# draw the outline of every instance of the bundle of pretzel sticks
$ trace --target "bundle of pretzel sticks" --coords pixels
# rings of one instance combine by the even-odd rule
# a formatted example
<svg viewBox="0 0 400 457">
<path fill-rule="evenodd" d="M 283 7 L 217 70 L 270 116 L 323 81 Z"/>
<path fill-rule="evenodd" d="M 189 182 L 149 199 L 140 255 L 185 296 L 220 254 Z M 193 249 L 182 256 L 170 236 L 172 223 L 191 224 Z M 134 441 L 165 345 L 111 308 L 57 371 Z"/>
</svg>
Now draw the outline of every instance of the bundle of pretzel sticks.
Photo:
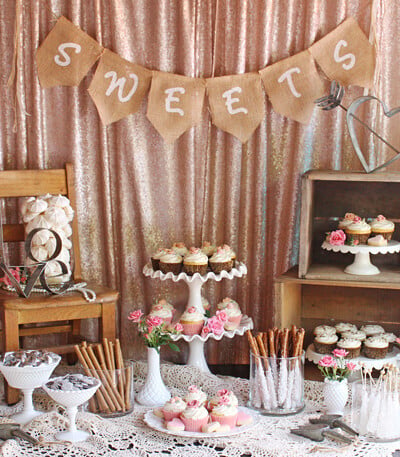
<svg viewBox="0 0 400 457">
<path fill-rule="evenodd" d="M 89 401 L 89 407 L 90 411 L 96 413 L 115 414 L 123 412 L 130 411 L 132 407 L 132 368 L 130 364 L 125 367 L 120 344 L 120 342 L 117 338 L 114 342 L 104 338 L 102 343 L 89 344 L 83 341 L 80 346 L 76 345 L 74 347 L 78 359 L 81 364 L 86 375 L 99 379 L 102 384 L 94 396 Z"/>
<path fill-rule="evenodd" d="M 250 378 L 250 401 L 252 406 L 272 412 L 290 412 L 301 408 L 303 404 L 303 380 L 301 356 L 303 352 L 303 346 L 305 331 L 292 325 L 291 329 L 281 329 L 275 328 L 269 329 L 265 332 L 259 332 L 255 338 L 251 332 L 247 330 L 247 336 L 254 359 L 254 364 Z"/>
</svg>

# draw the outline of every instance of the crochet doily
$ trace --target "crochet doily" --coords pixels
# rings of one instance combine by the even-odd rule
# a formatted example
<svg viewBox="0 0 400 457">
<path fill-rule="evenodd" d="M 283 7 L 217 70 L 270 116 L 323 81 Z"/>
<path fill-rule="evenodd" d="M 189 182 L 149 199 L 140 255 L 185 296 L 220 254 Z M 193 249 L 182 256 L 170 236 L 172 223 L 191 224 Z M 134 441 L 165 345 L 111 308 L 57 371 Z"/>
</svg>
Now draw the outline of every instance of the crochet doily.
<svg viewBox="0 0 400 457">
<path fill-rule="evenodd" d="M 0 455 L 10 457 L 101 457 L 129 457 L 133 456 L 146 457 L 161 457 L 167 455 L 175 457 L 240 457 L 244 455 L 258 457 L 295 457 L 309 455 L 321 456 L 366 457 L 390 457 L 395 450 L 400 448 L 400 443 L 382 444 L 366 442 L 362 438 L 356 445 L 340 449 L 338 445 L 326 440 L 321 444 L 290 434 L 290 429 L 308 422 L 309 417 L 319 415 L 322 402 L 322 383 L 305 381 L 306 408 L 302 413 L 294 416 L 280 417 L 261 416 L 260 421 L 252 428 L 245 433 L 230 437 L 195 439 L 190 439 L 167 435 L 149 428 L 143 421 L 144 413 L 150 409 L 136 404 L 133 414 L 118 418 L 107 419 L 85 412 L 78 412 L 77 419 L 78 428 L 88 431 L 91 435 L 87 441 L 73 444 L 46 444 L 39 446 L 32 445 L 19 439 L 6 441 L 0 449 Z M 219 377 L 201 372 L 195 367 L 172 365 L 167 364 L 162 366 L 162 374 L 165 382 L 175 396 L 183 394 L 189 385 L 196 384 L 210 395 L 222 388 L 233 390 L 242 405 L 246 405 L 248 398 L 248 380 L 229 377 Z M 67 422 L 62 409 L 39 391 L 34 397 L 36 408 L 48 411 L 24 427 L 27 432 L 44 442 L 53 442 L 57 431 L 65 429 Z M 135 362 L 135 391 L 143 385 L 146 372 L 146 364 L 142 362 Z M 0 422 L 9 421 L 8 416 L 22 409 L 22 404 L 12 407 L 0 406 L 2 418 Z"/>
</svg>

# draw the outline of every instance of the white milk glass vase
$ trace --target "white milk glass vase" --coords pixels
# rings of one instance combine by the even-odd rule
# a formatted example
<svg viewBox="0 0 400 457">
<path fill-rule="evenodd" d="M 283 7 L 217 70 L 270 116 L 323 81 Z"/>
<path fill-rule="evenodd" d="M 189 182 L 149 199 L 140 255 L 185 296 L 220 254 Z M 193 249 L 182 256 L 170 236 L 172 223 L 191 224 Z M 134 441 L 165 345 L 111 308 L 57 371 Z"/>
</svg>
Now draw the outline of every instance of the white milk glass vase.
<svg viewBox="0 0 400 457">
<path fill-rule="evenodd" d="M 162 379 L 160 369 L 160 356 L 159 349 L 147 347 L 148 369 L 145 384 L 136 397 L 137 402 L 145 406 L 157 406 L 162 405 L 171 398 L 171 394 L 165 385 Z"/>
<path fill-rule="evenodd" d="M 348 383 L 347 379 L 340 380 L 332 380 L 325 377 L 324 383 L 323 394 L 324 398 L 324 402 L 326 409 L 326 414 L 333 414 L 344 415 L 344 409 L 348 399 Z"/>
</svg>

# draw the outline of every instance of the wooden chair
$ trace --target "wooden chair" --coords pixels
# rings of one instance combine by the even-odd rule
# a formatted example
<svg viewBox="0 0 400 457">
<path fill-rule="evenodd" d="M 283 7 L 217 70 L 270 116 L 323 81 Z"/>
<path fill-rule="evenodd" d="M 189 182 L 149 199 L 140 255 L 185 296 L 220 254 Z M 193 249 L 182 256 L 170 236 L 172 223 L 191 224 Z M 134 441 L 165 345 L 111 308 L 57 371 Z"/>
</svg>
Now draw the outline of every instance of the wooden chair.
<svg viewBox="0 0 400 457">
<path fill-rule="evenodd" d="M 45 295 L 37 293 L 33 293 L 27 298 L 20 297 L 15 294 L 0 290 L 0 307 L 3 328 L 2 332 L 3 348 L 4 352 L 18 350 L 20 346 L 20 338 L 26 336 L 66 333 L 68 335 L 67 344 L 45 349 L 61 354 L 73 353 L 73 347 L 80 332 L 80 324 L 82 319 L 99 318 L 100 322 L 101 337 L 115 339 L 116 307 L 118 292 L 100 285 L 88 284 L 88 288 L 95 292 L 97 297 L 95 302 L 87 302 L 80 292 L 69 292 L 62 295 Z M 64 195 L 68 197 L 74 210 L 76 209 L 73 168 L 72 164 L 66 164 L 65 169 L 39 170 L 0 171 L 0 197 L 16 197 L 37 196 L 49 193 Z M 81 281 L 81 271 L 78 232 L 78 220 L 76 213 L 72 223 L 73 233 L 72 237 L 73 247 L 74 269 L 73 276 L 75 281 Z M 3 224 L 3 242 L 10 242 L 23 241 L 25 237 L 23 224 Z M 6 391 L 6 400 L 9 405 L 18 401 L 19 391 L 8 387 Z"/>
</svg>

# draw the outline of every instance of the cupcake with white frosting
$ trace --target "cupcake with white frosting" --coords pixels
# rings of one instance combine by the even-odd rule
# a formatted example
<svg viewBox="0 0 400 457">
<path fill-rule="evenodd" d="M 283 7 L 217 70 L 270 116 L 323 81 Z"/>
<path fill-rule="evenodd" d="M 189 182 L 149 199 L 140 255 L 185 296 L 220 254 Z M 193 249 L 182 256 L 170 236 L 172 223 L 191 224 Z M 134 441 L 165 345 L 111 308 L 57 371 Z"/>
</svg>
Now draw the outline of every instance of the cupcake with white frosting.
<svg viewBox="0 0 400 457">
<path fill-rule="evenodd" d="M 185 410 L 186 406 L 186 402 L 180 397 L 179 396 L 175 396 L 170 399 L 170 400 L 166 402 L 162 408 L 162 412 L 165 420 L 168 421 L 179 417 L 181 413 Z"/>
<path fill-rule="evenodd" d="M 207 394 L 203 391 L 196 385 L 193 385 L 189 386 L 188 391 L 184 398 L 185 402 L 187 403 L 194 400 L 197 400 L 202 406 L 206 404 L 207 398 Z"/>
<path fill-rule="evenodd" d="M 229 245 L 225 244 L 222 247 L 222 249 L 224 249 L 228 252 L 231 257 L 232 261 L 232 267 L 235 267 L 236 261 L 236 254 L 235 252 Z"/>
<path fill-rule="evenodd" d="M 225 270 L 229 272 L 232 268 L 233 263 L 231 253 L 228 251 L 220 247 L 218 247 L 216 252 L 211 256 L 209 260 L 209 264 L 211 269 L 214 273 L 218 274 Z"/>
<path fill-rule="evenodd" d="M 390 241 L 392 237 L 395 228 L 395 224 L 382 215 L 378 215 L 377 217 L 370 222 L 371 229 L 371 233 L 373 236 L 378 235 L 382 235 L 386 240 Z"/>
<path fill-rule="evenodd" d="M 217 392 L 210 400 L 208 403 L 208 409 L 211 410 L 218 404 L 221 398 L 221 397 L 225 397 L 228 399 L 228 403 L 233 406 L 237 407 L 238 405 L 238 399 L 235 394 L 231 391 L 229 391 L 226 389 L 221 389 L 217 391 Z"/>
<path fill-rule="evenodd" d="M 372 337 L 368 337 L 364 343 L 363 352 L 366 357 L 374 359 L 380 359 L 385 358 L 388 352 L 389 346 L 388 341 L 380 336 L 376 336 Z"/>
<path fill-rule="evenodd" d="M 346 227 L 345 231 L 347 238 L 351 240 L 360 244 L 366 244 L 369 237 L 371 233 L 371 226 L 362 219 L 360 217 L 356 216 L 351 224 Z"/>
<path fill-rule="evenodd" d="M 356 331 L 348 331 L 341 333 L 342 338 L 347 339 L 356 339 L 362 342 L 366 339 L 366 335 L 364 331 L 358 330 Z"/>
<path fill-rule="evenodd" d="M 325 334 L 335 335 L 336 333 L 336 328 L 332 326 L 324 325 L 320 325 L 314 328 L 314 335 L 317 336 Z"/>
<path fill-rule="evenodd" d="M 218 404 L 213 407 L 210 413 L 210 419 L 214 422 L 218 422 L 222 425 L 226 425 L 232 428 L 236 426 L 236 424 L 238 413 L 238 408 L 232 403 L 230 398 L 226 395 L 219 397 Z"/>
<path fill-rule="evenodd" d="M 383 327 L 379 325 L 373 324 L 365 324 L 367 325 L 363 325 L 360 330 L 364 332 L 365 332 L 366 336 L 368 337 L 378 335 L 384 333 L 385 333 L 385 331 Z"/>
<path fill-rule="evenodd" d="M 336 331 L 341 334 L 345 332 L 352 332 L 357 331 L 357 326 L 355 325 L 354 324 L 341 322 L 341 323 L 336 324 L 335 327 Z"/>
<path fill-rule="evenodd" d="M 177 242 L 175 243 L 174 243 L 171 249 L 181 256 L 181 257 L 185 257 L 189 251 L 186 246 L 183 242 Z"/>
<path fill-rule="evenodd" d="M 358 217 L 356 214 L 352 213 L 349 212 L 348 214 L 347 212 L 343 218 L 339 220 L 338 229 L 340 229 L 345 230 L 348 226 L 352 224 L 355 218 Z"/>
<path fill-rule="evenodd" d="M 185 431 L 196 432 L 201 432 L 203 425 L 207 424 L 209 417 L 208 411 L 205 407 L 200 404 L 198 400 L 192 400 L 187 403 L 186 409 L 181 413 L 180 418 L 185 426 Z"/>
<path fill-rule="evenodd" d="M 349 353 L 344 357 L 350 359 L 355 358 L 360 356 L 361 346 L 362 345 L 361 341 L 353 338 L 341 338 L 337 343 L 337 348 L 342 349 L 344 349 Z"/>
<path fill-rule="evenodd" d="M 200 334 L 203 327 L 205 318 L 203 314 L 199 312 L 196 308 L 192 306 L 187 309 L 180 317 L 180 322 L 183 327 L 183 334 L 191 336 L 192 335 Z"/>
<path fill-rule="evenodd" d="M 159 265 L 160 269 L 163 273 L 167 273 L 171 272 L 176 275 L 181 272 L 182 264 L 182 257 L 174 251 L 167 249 L 165 254 L 160 257 Z"/>
<path fill-rule="evenodd" d="M 394 351 L 393 350 L 394 344 L 396 341 L 397 337 L 395 334 L 391 333 L 384 333 L 377 336 L 385 339 L 389 344 L 388 352 Z"/>
<path fill-rule="evenodd" d="M 185 256 L 183 260 L 183 267 L 185 274 L 192 275 L 196 273 L 200 274 L 200 276 L 206 275 L 208 266 L 208 258 L 206 254 L 202 252 L 200 248 L 191 247 L 189 251 Z"/>
<path fill-rule="evenodd" d="M 217 249 L 215 245 L 214 245 L 208 241 L 204 241 L 201 249 L 204 254 L 208 256 L 206 257 L 211 257 Z"/>
<path fill-rule="evenodd" d="M 164 323 L 168 323 L 167 324 L 171 323 L 173 316 L 173 310 L 171 309 L 158 304 L 158 305 L 153 306 L 149 314 L 149 316 L 154 317 L 156 316 L 162 319 Z"/>
<path fill-rule="evenodd" d="M 160 262 L 160 258 L 167 253 L 167 249 L 163 248 L 161 248 L 156 251 L 156 252 L 152 254 L 151 259 L 152 266 L 154 271 L 156 271 L 160 269 L 160 265 L 159 267 Z"/>
<path fill-rule="evenodd" d="M 314 340 L 314 347 L 317 353 L 324 354 L 329 354 L 336 348 L 336 344 L 338 340 L 338 336 L 335 334 L 323 334 L 316 336 Z"/>
</svg>

